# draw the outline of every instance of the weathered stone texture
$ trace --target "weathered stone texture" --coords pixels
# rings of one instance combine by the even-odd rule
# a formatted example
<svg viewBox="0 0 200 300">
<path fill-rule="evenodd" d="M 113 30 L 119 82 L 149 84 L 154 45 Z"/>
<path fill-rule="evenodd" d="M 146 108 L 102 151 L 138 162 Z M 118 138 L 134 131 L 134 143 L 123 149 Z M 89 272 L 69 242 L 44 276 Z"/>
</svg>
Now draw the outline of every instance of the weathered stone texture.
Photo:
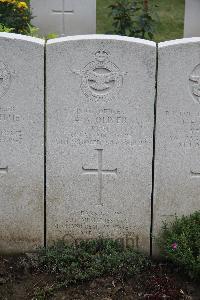
<svg viewBox="0 0 200 300">
<path fill-rule="evenodd" d="M 13 34 L 0 33 L 0 196 L 0 251 L 23 251 L 32 250 L 36 247 L 43 244 L 43 234 L 44 222 L 43 218 L 44 164 L 44 155 L 43 138 L 44 126 L 43 122 L 44 70 L 44 42 L 41 40 Z"/>
<path fill-rule="evenodd" d="M 149 251 L 149 241 L 151 210 L 151 193 L 153 138 L 156 54 L 156 48 L 155 43 L 131 38 L 106 36 L 101 35 L 58 39 L 49 41 L 47 45 L 47 207 L 47 234 L 48 242 L 59 239 L 74 240 L 83 238 L 87 239 L 99 237 L 121 238 L 123 241 L 145 251 Z"/>
<path fill-rule="evenodd" d="M 169 222 L 174 219 L 175 214 L 178 216 L 187 215 L 195 211 L 200 209 L 200 39 L 195 38 L 166 42 L 159 44 L 158 92 L 157 107 L 157 116 L 156 135 L 155 176 L 154 215 L 154 229 L 153 233 L 156 237 L 164 221 Z"/>
</svg>

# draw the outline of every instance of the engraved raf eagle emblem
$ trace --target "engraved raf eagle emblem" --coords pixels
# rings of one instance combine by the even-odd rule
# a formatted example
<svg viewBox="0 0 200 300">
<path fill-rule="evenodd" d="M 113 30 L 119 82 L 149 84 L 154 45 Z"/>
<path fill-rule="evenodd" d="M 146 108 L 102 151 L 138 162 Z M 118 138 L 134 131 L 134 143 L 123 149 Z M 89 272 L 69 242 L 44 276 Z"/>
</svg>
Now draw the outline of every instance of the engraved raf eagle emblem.
<svg viewBox="0 0 200 300">
<path fill-rule="evenodd" d="M 190 84 L 190 89 L 192 93 L 193 97 L 196 102 L 200 104 L 200 64 L 196 66 L 191 74 L 189 78 Z"/>
<path fill-rule="evenodd" d="M 0 98 L 2 98 L 7 92 L 10 86 L 11 79 L 11 75 L 8 69 L 5 64 L 1 61 L 0 62 Z"/>
<path fill-rule="evenodd" d="M 93 100 L 108 100 L 112 98 L 117 96 L 123 84 L 123 80 L 126 73 L 120 71 L 120 69 L 113 63 L 109 59 L 109 52 L 101 49 L 95 53 L 95 60 L 86 65 L 83 70 L 75 72 L 80 75 L 82 79 L 81 85 L 81 89 L 85 95 L 87 97 Z"/>
</svg>

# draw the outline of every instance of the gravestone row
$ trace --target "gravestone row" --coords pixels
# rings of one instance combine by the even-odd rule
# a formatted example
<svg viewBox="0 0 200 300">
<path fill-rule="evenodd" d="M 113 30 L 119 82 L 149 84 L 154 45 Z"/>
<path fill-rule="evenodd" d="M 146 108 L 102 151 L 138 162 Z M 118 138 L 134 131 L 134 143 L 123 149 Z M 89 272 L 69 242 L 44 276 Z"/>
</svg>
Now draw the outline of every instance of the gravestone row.
<svg viewBox="0 0 200 300">
<path fill-rule="evenodd" d="M 46 74 L 44 74 L 44 42 L 39 39 L 12 34 L 0 33 L 0 194 L 0 251 L 25 251 L 32 250 L 43 244 L 45 230 L 48 244 L 60 239 L 70 242 L 101 237 L 120 240 L 124 246 L 129 245 L 149 253 L 151 220 L 151 200 L 154 199 L 153 222 L 153 235 L 157 235 L 164 220 L 172 220 L 175 215 L 188 214 L 200 208 L 199 196 L 200 192 L 200 144 L 199 140 L 200 124 L 200 58 L 199 51 L 200 39 L 187 39 L 162 43 L 158 46 L 158 75 L 156 79 L 156 62 L 157 50 L 154 42 L 125 37 L 94 35 L 63 38 L 48 41 L 46 47 Z M 153 148 L 155 85 L 157 79 L 158 87 L 156 128 L 155 139 L 155 154 Z M 155 178 L 152 178 L 152 159 L 155 159 Z M 154 180 L 154 193 L 152 198 L 152 180 Z M 46 154 L 46 168 L 44 173 L 44 158 Z M 46 186 L 43 184 L 46 176 Z M 44 211 L 46 222 L 44 226 Z"/>
</svg>

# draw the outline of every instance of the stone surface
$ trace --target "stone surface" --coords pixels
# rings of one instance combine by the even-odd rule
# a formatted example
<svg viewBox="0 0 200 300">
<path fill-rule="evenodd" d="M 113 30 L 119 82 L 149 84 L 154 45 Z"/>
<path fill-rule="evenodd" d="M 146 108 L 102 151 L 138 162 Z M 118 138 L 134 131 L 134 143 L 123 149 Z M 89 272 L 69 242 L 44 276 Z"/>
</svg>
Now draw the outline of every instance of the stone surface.
<svg viewBox="0 0 200 300">
<path fill-rule="evenodd" d="M 184 37 L 199 37 L 200 35 L 200 17 L 199 19 L 200 13 L 200 1 L 198 0 L 185 0 L 185 14 L 184 33 Z"/>
<path fill-rule="evenodd" d="M 50 244 L 53 240 L 62 239 L 69 241 L 102 237 L 107 238 L 120 239 L 124 245 L 128 244 L 148 252 L 151 214 L 152 160 L 154 111 L 156 51 L 155 43 L 131 38 L 95 35 L 91 36 L 64 38 L 48 41 L 47 46 L 47 172 L 47 239 Z"/>
<path fill-rule="evenodd" d="M 44 167 L 44 155 L 43 136 L 44 128 L 43 124 L 44 68 L 44 42 L 41 40 L 13 34 L 0 33 L 0 183 L 0 252 L 19 251 L 26 251 L 31 250 L 38 246 L 43 244 L 43 210 L 43 195 L 44 185 L 43 181 Z"/>
<path fill-rule="evenodd" d="M 200 45 L 200 38 L 193 38 L 161 43 L 159 45 L 158 91 L 157 108 L 156 142 L 155 169 L 155 184 L 154 207 L 154 235 L 157 235 L 162 225 L 162 221 L 172 222 L 176 213 L 177 216 L 187 215 L 195 211 L 200 209 L 200 57 L 199 53 Z"/>
<path fill-rule="evenodd" d="M 96 33 L 96 0 L 35 0 L 31 0 L 31 6 L 33 13 L 35 17 L 32 21 L 33 24 L 39 28 L 42 35 L 46 35 L 50 33 L 56 33 L 61 36 L 83 34 L 92 34 Z"/>
</svg>

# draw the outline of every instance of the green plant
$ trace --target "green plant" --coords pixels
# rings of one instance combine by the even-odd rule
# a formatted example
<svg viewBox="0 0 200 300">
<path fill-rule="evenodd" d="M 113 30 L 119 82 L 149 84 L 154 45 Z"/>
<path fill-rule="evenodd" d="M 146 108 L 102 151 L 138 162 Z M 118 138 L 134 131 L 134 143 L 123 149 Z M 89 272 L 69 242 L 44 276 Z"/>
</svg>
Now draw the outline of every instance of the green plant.
<svg viewBox="0 0 200 300">
<path fill-rule="evenodd" d="M 92 279 L 103 275 L 114 274 L 119 274 L 122 276 L 130 276 L 138 273 L 149 266 L 149 260 L 143 255 L 131 249 L 124 250 L 122 246 L 118 242 L 110 240 L 100 240 L 81 241 L 78 245 L 67 245 L 62 242 L 56 244 L 49 248 L 42 250 L 39 256 L 39 264 L 42 269 L 48 272 L 57 274 L 57 278 L 61 284 L 66 285 L 70 283 L 74 283 L 80 281 Z"/>
<path fill-rule="evenodd" d="M 26 34 L 29 29 L 28 24 L 30 24 L 31 18 L 31 12 L 28 4 L 29 2 L 28 1 L 10 0 L 0 0 L 0 23 L 4 25 L 5 27 L 9 28 L 13 28 L 12 32 L 24 34 L 25 32 Z"/>
<path fill-rule="evenodd" d="M 48 285 L 42 288 L 43 287 L 36 287 L 35 291 L 34 292 L 34 298 L 33 296 L 32 300 L 44 300 L 49 299 L 49 297 L 53 296 L 53 290 L 54 290 L 52 286 L 50 288 Z"/>
<path fill-rule="evenodd" d="M 157 241 L 161 251 L 161 254 L 173 263 L 178 266 L 182 269 L 192 278 L 200 280 L 200 210 L 189 216 L 184 216 L 180 218 L 176 218 L 173 223 L 169 224 L 164 224 L 161 232 L 159 237 Z"/>
<path fill-rule="evenodd" d="M 25 31 L 24 34 L 27 35 L 34 37 L 41 38 L 47 40 L 56 38 L 59 36 L 55 33 L 50 33 L 46 36 L 45 37 L 40 35 L 39 32 L 39 28 L 36 27 L 29 24 L 28 25 L 28 30 Z"/>
<path fill-rule="evenodd" d="M 56 33 L 49 33 L 45 38 L 46 40 L 58 38 L 60 36 Z"/>
<path fill-rule="evenodd" d="M 147 0 L 142 1 L 140 0 L 116 0 L 114 4 L 108 5 L 111 10 L 110 17 L 111 15 L 114 21 L 113 22 L 114 31 L 111 33 L 116 34 L 130 36 L 141 38 L 152 39 L 154 34 L 155 26 L 155 21 L 152 16 L 152 12 L 151 11 Z"/>
<path fill-rule="evenodd" d="M 13 31 L 13 28 L 6 27 L 6 26 L 0 23 L 0 32 L 5 32 L 9 33 Z"/>
<path fill-rule="evenodd" d="M 24 34 L 30 36 L 35 37 L 39 37 L 39 28 L 36 27 L 30 24 L 27 24 L 27 28 L 28 29 L 24 30 Z"/>
</svg>

